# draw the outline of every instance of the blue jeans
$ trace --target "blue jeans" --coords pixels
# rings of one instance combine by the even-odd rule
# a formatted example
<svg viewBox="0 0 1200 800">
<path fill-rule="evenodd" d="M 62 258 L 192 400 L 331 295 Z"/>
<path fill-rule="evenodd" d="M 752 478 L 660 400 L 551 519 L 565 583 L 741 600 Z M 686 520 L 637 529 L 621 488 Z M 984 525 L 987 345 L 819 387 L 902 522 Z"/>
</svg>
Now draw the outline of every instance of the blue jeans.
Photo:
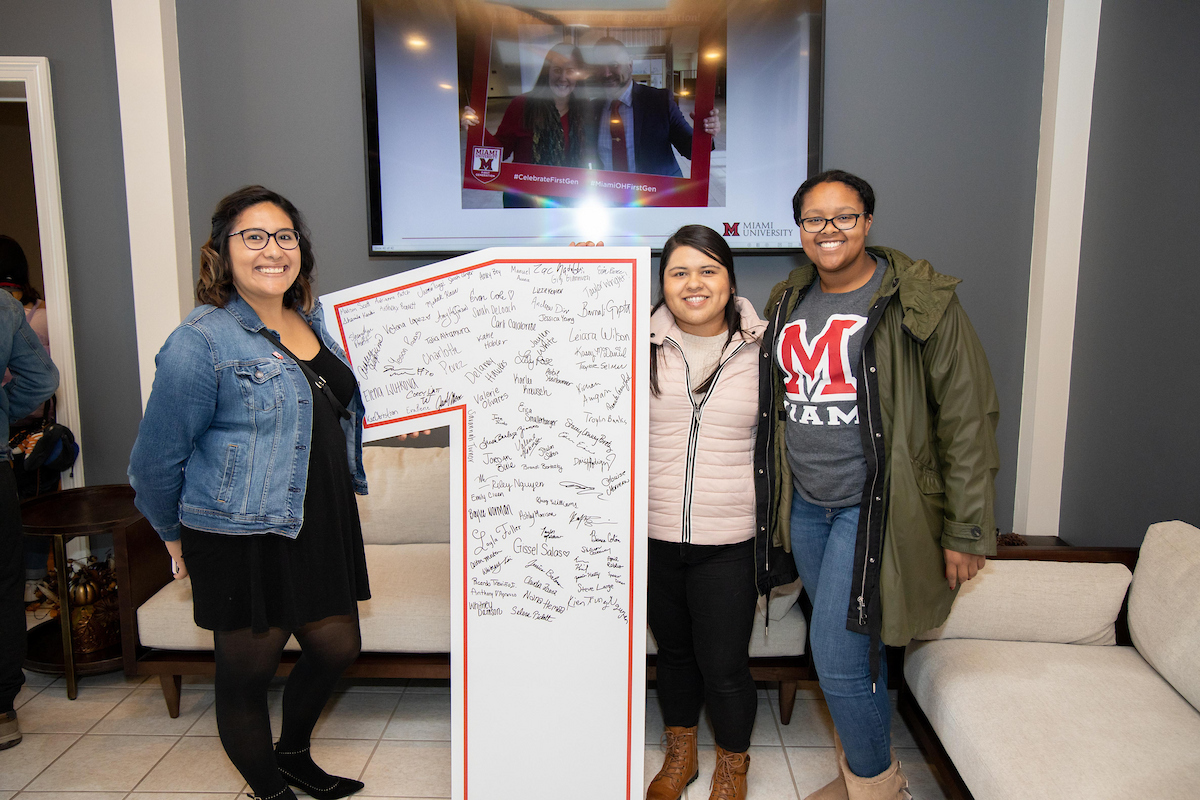
<svg viewBox="0 0 1200 800">
<path fill-rule="evenodd" d="M 873 693 L 869 662 L 869 639 L 867 635 L 847 630 L 846 623 L 855 569 L 854 558 L 860 507 L 827 508 L 811 504 L 794 492 L 791 513 L 790 531 L 792 554 L 804 587 L 813 605 L 810 634 L 812 654 L 820 685 L 839 736 L 851 771 L 861 777 L 873 777 L 887 770 L 891 764 L 890 705 L 886 689 L 886 660 L 881 652 L 879 678 Z"/>
</svg>

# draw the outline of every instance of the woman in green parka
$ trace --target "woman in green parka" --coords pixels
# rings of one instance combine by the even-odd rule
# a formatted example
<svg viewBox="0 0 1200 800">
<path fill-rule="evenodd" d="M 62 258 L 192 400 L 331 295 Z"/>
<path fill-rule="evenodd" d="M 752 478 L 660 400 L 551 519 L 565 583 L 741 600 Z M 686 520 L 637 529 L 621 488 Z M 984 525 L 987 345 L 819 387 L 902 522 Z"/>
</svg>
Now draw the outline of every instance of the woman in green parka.
<svg viewBox="0 0 1200 800">
<path fill-rule="evenodd" d="M 810 799 L 908 798 L 907 781 L 892 753 L 883 643 L 899 646 L 945 620 L 959 584 L 972 578 L 995 548 L 993 513 L 998 404 L 986 356 L 954 289 L 959 282 L 891 248 L 865 246 L 874 211 L 874 193 L 867 181 L 836 169 L 809 178 L 793 197 L 793 210 L 809 262 L 797 268 L 772 291 L 765 313 L 773 370 L 765 370 L 761 389 L 772 401 L 773 430 L 759 436 L 757 457 L 773 473 L 770 522 L 776 542 L 789 547 L 814 608 L 810 630 L 813 659 L 837 732 L 839 776 Z"/>
</svg>

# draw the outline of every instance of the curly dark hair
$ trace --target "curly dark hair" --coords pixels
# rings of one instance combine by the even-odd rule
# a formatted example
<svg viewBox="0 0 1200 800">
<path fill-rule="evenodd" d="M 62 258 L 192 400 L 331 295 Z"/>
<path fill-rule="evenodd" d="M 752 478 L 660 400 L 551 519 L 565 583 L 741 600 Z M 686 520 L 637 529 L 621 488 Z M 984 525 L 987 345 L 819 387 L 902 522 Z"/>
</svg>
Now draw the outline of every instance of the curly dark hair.
<svg viewBox="0 0 1200 800">
<path fill-rule="evenodd" d="M 250 185 L 242 188 L 224 197 L 217 205 L 212 216 L 210 237 L 200 249 L 200 273 L 196 288 L 196 297 L 199 303 L 224 307 L 234 290 L 232 268 L 229 258 L 229 243 L 234 223 L 245 210 L 262 203 L 269 203 L 278 207 L 288 216 L 299 235 L 300 271 L 295 281 L 284 295 L 283 302 L 285 308 L 297 308 L 309 313 L 314 305 L 313 289 L 315 262 L 308 228 L 298 209 L 282 195 L 258 185 Z"/>
</svg>

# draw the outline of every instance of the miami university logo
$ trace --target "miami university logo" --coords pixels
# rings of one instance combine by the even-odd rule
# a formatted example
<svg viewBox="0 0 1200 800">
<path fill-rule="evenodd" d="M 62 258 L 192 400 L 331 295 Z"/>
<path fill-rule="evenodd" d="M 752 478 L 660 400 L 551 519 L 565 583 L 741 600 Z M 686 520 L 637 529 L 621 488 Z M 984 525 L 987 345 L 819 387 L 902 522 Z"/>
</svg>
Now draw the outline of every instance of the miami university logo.
<svg viewBox="0 0 1200 800">
<path fill-rule="evenodd" d="M 493 181 L 499 175 L 502 156 L 501 148 L 474 146 L 472 153 L 472 167 L 471 172 L 474 177 L 481 182 L 486 183 Z"/>
<path fill-rule="evenodd" d="M 785 392 L 789 400 L 797 403 L 810 402 L 836 402 L 856 400 L 857 383 L 851 372 L 848 353 L 849 338 L 866 324 L 866 318 L 855 315 L 832 315 L 821 332 L 811 340 L 807 339 L 806 320 L 799 320 L 785 326 L 778 340 L 777 359 L 785 374 Z"/>
<path fill-rule="evenodd" d="M 728 237 L 731 236 L 740 236 L 739 229 L 740 222 L 736 222 L 731 224 L 726 222 L 727 223 L 723 223 L 724 227 L 724 236 Z"/>
</svg>

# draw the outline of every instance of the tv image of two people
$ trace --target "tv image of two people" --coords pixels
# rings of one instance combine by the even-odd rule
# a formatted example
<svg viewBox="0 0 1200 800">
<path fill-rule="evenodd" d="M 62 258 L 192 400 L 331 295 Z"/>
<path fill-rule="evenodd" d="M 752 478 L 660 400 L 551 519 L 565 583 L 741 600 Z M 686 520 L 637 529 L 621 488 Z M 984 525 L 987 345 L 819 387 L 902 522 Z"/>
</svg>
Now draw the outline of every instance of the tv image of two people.
<svg viewBox="0 0 1200 800">
<path fill-rule="evenodd" d="M 725 207 L 725 20 L 687 17 L 677 24 L 646 25 L 656 17 L 645 12 L 555 12 L 459 3 L 458 34 L 461 148 L 463 173 L 462 205 L 463 209 L 576 207 L 581 205 L 618 206 Z"/>
</svg>

